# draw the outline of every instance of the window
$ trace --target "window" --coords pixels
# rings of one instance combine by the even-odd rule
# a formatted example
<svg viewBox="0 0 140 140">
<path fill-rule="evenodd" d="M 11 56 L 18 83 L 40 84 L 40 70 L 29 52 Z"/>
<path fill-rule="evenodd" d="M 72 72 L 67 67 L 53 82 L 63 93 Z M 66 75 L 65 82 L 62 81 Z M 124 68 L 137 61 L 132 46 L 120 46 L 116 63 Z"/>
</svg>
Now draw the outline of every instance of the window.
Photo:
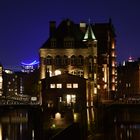
<svg viewBox="0 0 140 140">
<path fill-rule="evenodd" d="M 62 88 L 62 84 L 57 84 L 57 88 Z"/>
<path fill-rule="evenodd" d="M 55 84 L 50 84 L 50 88 L 55 88 Z"/>
<path fill-rule="evenodd" d="M 73 47 L 74 45 L 74 39 L 70 37 L 66 37 L 65 39 L 64 37 L 64 47 L 69 48 Z"/>
<path fill-rule="evenodd" d="M 61 71 L 60 70 L 56 70 L 55 73 L 55 75 L 60 75 L 61 73 Z"/>
<path fill-rule="evenodd" d="M 74 75 L 76 75 L 82 77 L 84 76 L 84 71 L 80 69 L 74 69 L 76 70 L 72 70 L 70 73 Z"/>
<path fill-rule="evenodd" d="M 73 88 L 78 88 L 78 83 L 74 83 L 73 86 Z"/>
<path fill-rule="evenodd" d="M 72 84 L 70 83 L 68 83 L 67 86 L 67 88 L 72 88 Z"/>
<path fill-rule="evenodd" d="M 51 42 L 51 47 L 54 47 L 52 48 L 56 47 L 56 39 L 54 38 L 52 38 L 50 42 Z"/>
<path fill-rule="evenodd" d="M 68 58 L 65 54 L 62 59 L 62 65 L 66 66 L 67 64 L 68 66 Z"/>
<path fill-rule="evenodd" d="M 52 63 L 52 57 L 51 56 L 47 56 L 46 60 L 46 64 L 49 65 L 53 64 Z"/>
<path fill-rule="evenodd" d="M 67 94 L 66 97 L 67 104 L 76 103 L 76 95 L 73 95 Z"/>
<path fill-rule="evenodd" d="M 71 65 L 76 65 L 76 56 L 73 55 L 71 58 Z"/>
<path fill-rule="evenodd" d="M 79 65 L 83 65 L 84 64 L 84 60 L 83 56 L 79 55 L 77 59 L 77 64 Z"/>
<path fill-rule="evenodd" d="M 58 54 L 58 56 L 56 56 L 55 61 L 56 66 L 57 65 L 61 65 L 61 58 Z"/>
</svg>

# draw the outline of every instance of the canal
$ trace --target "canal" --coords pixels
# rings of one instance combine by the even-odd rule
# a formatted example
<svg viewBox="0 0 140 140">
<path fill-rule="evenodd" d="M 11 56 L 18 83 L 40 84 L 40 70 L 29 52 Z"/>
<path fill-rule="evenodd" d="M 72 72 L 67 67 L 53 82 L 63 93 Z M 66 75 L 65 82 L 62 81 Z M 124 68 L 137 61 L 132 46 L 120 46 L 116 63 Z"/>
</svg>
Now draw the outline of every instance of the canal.
<svg viewBox="0 0 140 140">
<path fill-rule="evenodd" d="M 47 112 L 43 112 L 41 109 L 10 108 L 1 108 L 0 111 L 0 140 L 46 140 L 57 139 L 53 136 L 59 134 L 57 133 L 62 131 L 62 128 L 57 128 L 55 124 L 51 124 L 51 129 L 48 129 L 49 124 Z M 105 108 L 107 109 L 102 108 L 94 110 L 94 119 L 95 119 L 92 125 L 92 132 L 90 137 L 89 135 L 89 140 L 138 140 L 140 137 L 140 108 L 138 107 L 133 106 L 131 107 L 119 107 Z M 75 140 L 76 139 L 83 139 L 79 136 L 76 136 L 80 134 L 80 131 L 78 131 L 79 127 L 71 126 L 70 129 L 71 135 L 75 135 Z M 62 134 L 58 137 L 59 139 L 61 135 L 61 140 L 65 139 L 64 138 Z M 61 124 L 61 120 L 60 122 L 59 120 L 58 125 Z M 71 132 L 74 131 L 73 133 Z"/>
</svg>

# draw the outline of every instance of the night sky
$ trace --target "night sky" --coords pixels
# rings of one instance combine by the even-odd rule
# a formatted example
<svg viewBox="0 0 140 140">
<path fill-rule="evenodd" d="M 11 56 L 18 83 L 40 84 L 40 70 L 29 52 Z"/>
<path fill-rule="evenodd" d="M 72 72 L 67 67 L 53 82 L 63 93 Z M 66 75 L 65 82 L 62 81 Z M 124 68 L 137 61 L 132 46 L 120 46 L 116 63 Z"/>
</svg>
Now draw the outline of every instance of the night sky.
<svg viewBox="0 0 140 140">
<path fill-rule="evenodd" d="M 138 0 L 0 0 L 0 61 L 4 68 L 16 69 L 20 66 L 20 62 L 26 62 L 30 63 L 34 60 L 38 60 L 39 56 L 39 49 L 43 43 L 47 40 L 49 33 L 49 21 L 54 20 L 57 22 L 57 25 L 64 19 L 68 18 L 72 20 L 76 23 L 83 21 L 88 23 L 89 17 L 91 23 L 97 23 L 108 22 L 110 17 L 112 18 L 112 22 L 115 28 L 117 37 L 116 36 L 117 54 L 117 61 L 120 62 L 127 59 L 130 55 L 136 60 L 140 55 L 140 47 L 139 43 L 140 39 L 140 1 Z"/>
</svg>

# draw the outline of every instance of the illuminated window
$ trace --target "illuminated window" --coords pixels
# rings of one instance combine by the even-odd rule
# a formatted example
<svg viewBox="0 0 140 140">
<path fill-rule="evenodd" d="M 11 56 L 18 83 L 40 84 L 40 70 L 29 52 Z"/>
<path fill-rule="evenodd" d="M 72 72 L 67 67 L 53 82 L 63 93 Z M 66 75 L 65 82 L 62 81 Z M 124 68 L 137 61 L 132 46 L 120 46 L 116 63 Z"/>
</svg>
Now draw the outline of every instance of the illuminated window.
<svg viewBox="0 0 140 140">
<path fill-rule="evenodd" d="M 94 59 L 94 63 L 97 63 L 97 59 L 95 57 Z"/>
<path fill-rule="evenodd" d="M 77 70 L 72 70 L 70 73 L 74 75 L 76 75 L 82 77 L 84 76 L 84 71 L 83 70 L 79 70 L 75 69 Z"/>
<path fill-rule="evenodd" d="M 112 57 L 115 57 L 115 52 L 113 50 L 112 55 Z"/>
<path fill-rule="evenodd" d="M 70 83 L 68 83 L 67 86 L 67 88 L 72 88 L 72 84 Z"/>
<path fill-rule="evenodd" d="M 112 90 L 115 91 L 115 85 L 112 85 Z"/>
<path fill-rule="evenodd" d="M 67 104 L 74 103 L 76 103 L 76 95 L 73 95 L 67 94 L 66 97 Z"/>
<path fill-rule="evenodd" d="M 112 61 L 112 65 L 114 68 L 115 64 L 115 61 Z"/>
<path fill-rule="evenodd" d="M 112 44 L 112 49 L 116 48 L 115 47 L 114 41 Z"/>
<path fill-rule="evenodd" d="M 57 86 L 56 84 L 57 88 L 62 88 L 62 84 L 57 84 Z"/>
<path fill-rule="evenodd" d="M 60 70 L 56 70 L 55 73 L 55 75 L 60 75 L 61 73 L 61 71 Z"/>
<path fill-rule="evenodd" d="M 0 80 L 1 83 L 3 80 L 1 75 Z"/>
<path fill-rule="evenodd" d="M 97 94 L 97 88 L 95 86 L 94 90 L 94 94 Z"/>
<path fill-rule="evenodd" d="M 73 86 L 73 88 L 78 88 L 78 83 L 74 83 Z"/>
<path fill-rule="evenodd" d="M 55 84 L 50 84 L 50 88 L 55 88 Z"/>
</svg>

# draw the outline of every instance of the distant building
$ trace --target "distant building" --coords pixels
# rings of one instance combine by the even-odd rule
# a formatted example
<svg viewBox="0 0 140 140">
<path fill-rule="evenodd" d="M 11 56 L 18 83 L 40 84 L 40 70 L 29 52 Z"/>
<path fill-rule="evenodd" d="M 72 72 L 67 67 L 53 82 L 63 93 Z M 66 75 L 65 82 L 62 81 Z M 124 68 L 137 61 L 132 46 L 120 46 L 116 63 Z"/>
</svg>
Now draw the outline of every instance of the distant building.
<svg viewBox="0 0 140 140">
<path fill-rule="evenodd" d="M 100 101 L 104 100 L 113 99 L 116 95 L 116 88 L 117 84 L 116 79 L 117 74 L 116 69 L 116 55 L 115 32 L 111 20 L 107 23 L 101 23 L 91 24 L 89 23 L 87 24 L 83 22 L 76 24 L 72 21 L 68 19 L 62 21 L 57 28 L 55 20 L 50 22 L 50 35 L 48 39 L 42 46 L 40 49 L 40 78 L 42 79 L 46 78 L 46 71 L 49 71 L 51 76 L 55 76 L 67 72 L 70 74 L 76 75 L 87 79 L 88 83 L 87 89 L 88 93 L 87 100 L 90 100 L 89 106 L 91 106 L 92 102 L 96 103 L 97 99 Z"/>
<path fill-rule="evenodd" d="M 0 63 L 0 96 L 2 96 L 3 92 L 3 67 Z"/>
<path fill-rule="evenodd" d="M 122 98 L 129 97 L 133 97 L 140 96 L 140 59 L 136 60 L 136 61 L 131 57 L 130 56 L 128 60 L 123 62 L 123 64 L 120 64 L 118 67 L 118 97 L 124 97 Z"/>
<path fill-rule="evenodd" d="M 17 94 L 17 89 L 16 76 L 13 71 L 8 69 L 4 69 L 3 72 L 3 95 L 5 96 Z"/>
<path fill-rule="evenodd" d="M 22 70 L 20 71 L 27 73 L 33 72 L 35 70 L 39 68 L 39 62 L 35 60 L 36 61 L 30 62 L 32 63 L 27 63 L 21 62 L 21 64 Z"/>
<path fill-rule="evenodd" d="M 24 95 L 35 96 L 35 97 L 39 96 L 39 69 L 37 69 L 32 72 L 24 72 L 18 71 L 20 72 L 14 72 L 10 70 L 6 69 L 5 69 L 3 73 L 3 95 L 6 96 L 13 96 Z"/>
</svg>

